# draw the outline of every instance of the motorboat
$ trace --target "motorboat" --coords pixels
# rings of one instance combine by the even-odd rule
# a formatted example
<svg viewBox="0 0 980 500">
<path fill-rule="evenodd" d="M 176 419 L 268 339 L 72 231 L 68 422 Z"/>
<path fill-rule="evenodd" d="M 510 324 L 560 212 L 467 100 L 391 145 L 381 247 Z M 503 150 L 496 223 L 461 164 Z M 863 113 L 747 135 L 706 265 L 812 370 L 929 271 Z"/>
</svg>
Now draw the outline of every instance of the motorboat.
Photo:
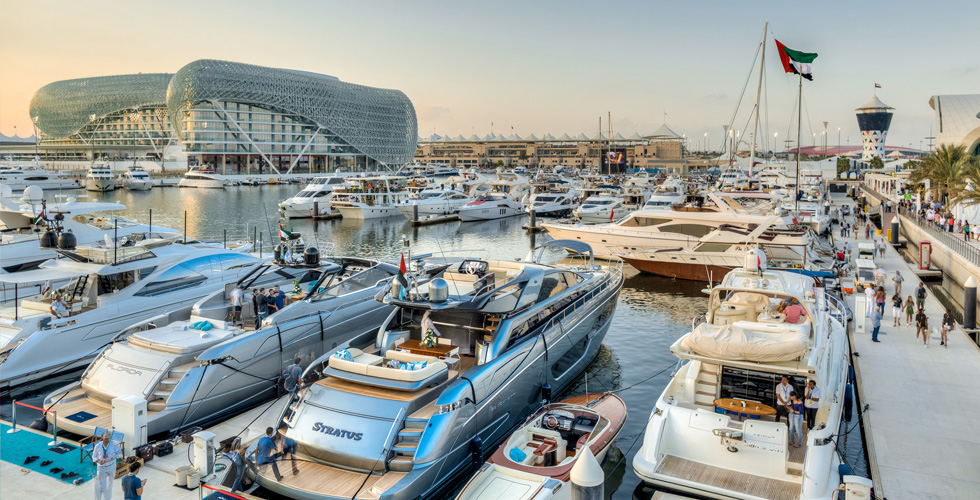
<svg viewBox="0 0 980 500">
<path fill-rule="evenodd" d="M 465 222 L 489 220 L 505 218 L 525 214 L 525 208 L 524 201 L 530 197 L 530 186 L 521 178 L 510 173 L 498 172 L 498 179 L 487 183 L 490 189 L 486 194 L 479 196 L 460 208 L 457 213 L 460 221 Z"/>
<path fill-rule="evenodd" d="M 781 196 L 765 193 L 748 193 L 709 191 L 696 202 L 683 205 L 674 205 L 666 209 L 638 210 L 616 223 L 593 225 L 547 222 L 542 224 L 554 238 L 579 240 L 590 244 L 598 256 L 611 257 L 631 252 L 689 248 L 698 244 L 703 237 L 725 224 L 743 228 L 753 228 L 768 221 L 773 216 L 782 200 Z M 783 221 L 792 225 L 792 218 Z"/>
<path fill-rule="evenodd" d="M 588 449 L 600 463 L 625 423 L 627 412 L 626 404 L 613 393 L 582 395 L 544 406 L 536 412 L 495 451 L 491 457 L 466 484 L 457 496 L 456 500 L 471 500 L 507 498 L 517 500 L 571 499 L 571 485 L 569 481 L 572 468 Z"/>
<path fill-rule="evenodd" d="M 573 215 L 583 224 L 596 224 L 620 221 L 626 217 L 635 210 L 626 206 L 624 198 L 618 194 L 611 193 L 602 193 L 591 196 L 584 200 L 580 206 L 573 211 Z"/>
<path fill-rule="evenodd" d="M 176 313 L 190 308 L 202 297 L 238 280 L 263 262 L 255 257 L 218 248 L 171 244 L 152 248 L 145 246 L 114 246 L 110 248 L 80 247 L 59 249 L 62 258 L 45 262 L 37 269 L 8 275 L 5 279 L 14 283 L 51 281 L 69 279 L 68 284 L 48 294 L 36 294 L 0 308 L 0 387 L 7 388 L 56 374 L 84 367 L 104 347 L 118 338 L 124 328 L 143 320 L 163 314 Z M 62 318 L 51 314 L 52 303 L 56 295 L 63 297 L 67 312 Z"/>
<path fill-rule="evenodd" d="M 783 202 L 783 208 L 788 211 L 795 211 L 799 223 L 808 226 L 818 234 L 823 234 L 827 232 L 831 229 L 831 216 L 823 213 L 823 209 L 818 201 L 799 201 L 797 210 L 797 202 L 789 201 Z"/>
<path fill-rule="evenodd" d="M 344 191 L 348 175 L 336 174 L 335 175 L 317 176 L 302 190 L 292 197 L 285 200 L 278 205 L 285 209 L 287 218 L 302 218 L 335 215 L 339 215 L 338 211 L 330 204 L 337 194 Z"/>
<path fill-rule="evenodd" d="M 337 194 L 330 205 L 339 212 L 344 219 L 361 219 L 380 218 L 396 216 L 400 214 L 396 206 L 409 198 L 410 194 L 407 188 L 407 179 L 402 176 L 380 175 L 353 177 L 349 179 L 349 185 L 345 192 Z"/>
<path fill-rule="evenodd" d="M 219 189 L 224 189 L 227 182 L 223 177 L 216 173 L 214 169 L 209 167 L 192 168 L 187 171 L 178 183 L 178 187 L 198 188 Z"/>
<path fill-rule="evenodd" d="M 470 457 L 479 442 L 488 448 L 497 446 L 538 407 L 545 384 L 560 392 L 592 362 L 610 325 L 623 280 L 620 268 L 596 267 L 590 257 L 561 266 L 542 264 L 543 253 L 553 245 L 545 244 L 522 262 L 466 259 L 426 284 L 417 285 L 411 280 L 395 280 L 378 298 L 395 307 L 377 333 L 358 337 L 317 360 L 305 372 L 323 375 L 301 392 L 298 401 L 285 408 L 281 421 L 287 425 L 286 436 L 298 442 L 297 473 L 277 480 L 268 466 L 260 466 L 255 477 L 261 487 L 286 497 L 308 499 L 355 498 L 364 494 L 382 500 L 442 497 L 470 468 Z M 585 244 L 578 243 L 583 255 L 589 255 Z"/>
<path fill-rule="evenodd" d="M 397 266 L 369 259 L 329 257 L 322 259 L 313 247 L 289 261 L 270 262 L 257 267 L 236 283 L 229 283 L 194 303 L 189 315 L 162 314 L 125 328 L 126 339 L 112 343 L 89 365 L 80 381 L 56 390 L 46 397 L 44 405 L 58 411 L 58 428 L 86 436 L 110 420 L 109 402 L 115 397 L 135 395 L 147 400 L 147 435 L 152 436 L 202 424 L 271 399 L 276 396 L 276 379 L 297 356 L 304 368 L 314 359 L 356 336 L 375 333 L 394 307 L 372 299 L 398 271 Z M 247 290 L 277 286 L 287 293 L 285 307 L 256 324 L 252 317 L 238 317 L 230 303 L 230 294 L 238 285 Z M 94 417 L 80 422 L 70 417 L 81 410 Z M 252 292 L 246 292 L 243 300 L 251 301 Z"/>
<path fill-rule="evenodd" d="M 142 166 L 135 165 L 127 168 L 127 170 L 120 177 L 124 188 L 134 191 L 144 191 L 152 189 L 153 183 L 148 173 L 144 170 Z"/>
<path fill-rule="evenodd" d="M 433 164 L 427 166 L 426 171 L 426 175 L 432 177 L 446 177 L 458 175 L 458 170 L 444 164 Z"/>
<path fill-rule="evenodd" d="M 722 172 L 717 181 L 716 186 L 721 189 L 746 185 L 750 181 L 751 177 L 748 172 L 738 167 L 733 166 L 726 169 Z"/>
<path fill-rule="evenodd" d="M 682 203 L 686 198 L 686 187 L 684 182 L 677 177 L 671 176 L 664 180 L 664 182 L 657 186 L 649 196 L 643 208 L 647 209 L 666 208 L 675 204 Z"/>
<path fill-rule="evenodd" d="M 720 499 L 836 499 L 842 481 L 837 443 L 844 403 L 848 361 L 845 305 L 838 297 L 825 290 L 818 279 L 800 273 L 767 269 L 764 253 L 750 249 L 743 266 L 730 272 L 709 293 L 707 314 L 695 320 L 693 329 L 671 345 L 670 352 L 680 360 L 674 377 L 654 403 L 643 437 L 643 443 L 633 460 L 633 470 L 646 483 L 700 497 Z M 790 446 L 788 425 L 773 418 L 777 402 L 775 392 L 783 375 L 802 399 L 806 385 L 812 380 L 821 392 L 812 430 L 803 425 L 802 447 Z M 795 299 L 806 313 L 794 324 L 776 314 L 778 304 Z"/>
<path fill-rule="evenodd" d="M 113 176 L 111 166 L 107 163 L 94 163 L 85 176 L 85 187 L 86 191 L 103 192 L 113 191 L 117 185 Z"/>
<path fill-rule="evenodd" d="M 47 170 L 38 165 L 24 165 L 9 167 L 0 167 L 0 186 L 6 186 L 12 191 L 22 191 L 31 186 L 36 186 L 42 189 L 78 189 L 84 186 L 76 180 L 64 177 L 62 173 Z"/>
<path fill-rule="evenodd" d="M 454 214 L 463 206 L 470 202 L 473 198 L 462 192 L 452 189 L 427 189 L 420 192 L 404 202 L 395 205 L 398 211 L 411 220 L 416 216 L 423 217 L 442 216 Z"/>
<path fill-rule="evenodd" d="M 544 182 L 536 182 L 531 185 L 532 193 L 526 207 L 529 212 L 533 210 L 536 216 L 549 217 L 561 217 L 570 215 L 577 204 L 578 197 L 567 181 L 551 180 Z"/>
</svg>

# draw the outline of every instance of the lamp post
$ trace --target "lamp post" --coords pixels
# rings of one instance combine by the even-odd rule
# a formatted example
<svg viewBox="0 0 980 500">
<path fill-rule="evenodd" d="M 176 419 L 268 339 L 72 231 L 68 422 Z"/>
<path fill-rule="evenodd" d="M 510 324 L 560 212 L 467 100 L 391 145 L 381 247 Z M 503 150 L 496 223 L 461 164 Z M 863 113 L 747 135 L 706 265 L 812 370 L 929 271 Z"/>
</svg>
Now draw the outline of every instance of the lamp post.
<svg viewBox="0 0 980 500">
<path fill-rule="evenodd" d="M 35 160 L 39 162 L 39 154 L 38 150 L 39 142 L 39 134 L 37 124 L 38 124 L 39 116 L 33 116 L 32 121 L 34 129 L 35 141 Z"/>
<path fill-rule="evenodd" d="M 841 139 L 840 141 L 841 133 L 841 127 L 838 127 L 838 143 L 837 154 L 839 157 L 841 153 L 840 148 L 841 150 Z"/>
<path fill-rule="evenodd" d="M 704 135 L 704 143 L 705 147 L 703 151 L 706 153 L 707 153 L 708 149 L 708 141 L 707 132 L 705 132 Z"/>
<path fill-rule="evenodd" d="M 772 135 L 774 136 L 773 151 L 775 151 L 775 149 L 778 149 L 778 142 L 777 138 L 778 136 L 778 132 L 776 132 Z"/>
</svg>

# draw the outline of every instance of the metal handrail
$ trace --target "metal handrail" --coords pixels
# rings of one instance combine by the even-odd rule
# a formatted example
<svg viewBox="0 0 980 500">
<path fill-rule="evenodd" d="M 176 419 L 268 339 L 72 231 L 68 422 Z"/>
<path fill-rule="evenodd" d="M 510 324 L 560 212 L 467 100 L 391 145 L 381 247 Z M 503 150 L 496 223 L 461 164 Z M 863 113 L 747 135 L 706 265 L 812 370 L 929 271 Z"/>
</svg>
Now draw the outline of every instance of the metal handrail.
<svg viewBox="0 0 980 500">
<path fill-rule="evenodd" d="M 975 265 L 980 266 L 980 248 L 977 247 L 957 236 L 960 233 L 953 233 L 939 229 L 931 222 L 920 216 L 913 211 L 900 207 L 898 213 L 904 217 L 906 221 L 911 222 L 931 236 L 937 239 L 946 246 L 968 260 Z"/>
</svg>

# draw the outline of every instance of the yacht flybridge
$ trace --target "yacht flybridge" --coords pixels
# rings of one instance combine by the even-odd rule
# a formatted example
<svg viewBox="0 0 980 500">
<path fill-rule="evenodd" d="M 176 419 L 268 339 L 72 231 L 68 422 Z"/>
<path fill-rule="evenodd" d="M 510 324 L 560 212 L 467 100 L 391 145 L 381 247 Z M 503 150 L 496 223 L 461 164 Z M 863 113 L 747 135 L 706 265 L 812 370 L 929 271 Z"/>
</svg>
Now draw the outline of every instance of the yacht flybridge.
<svg viewBox="0 0 980 500">
<path fill-rule="evenodd" d="M 530 197 L 530 187 L 523 178 L 511 173 L 498 172 L 498 179 L 488 183 L 490 189 L 488 193 L 477 198 L 458 209 L 458 216 L 461 222 L 492 220 L 524 214 L 525 210 L 524 202 Z"/>
<path fill-rule="evenodd" d="M 406 500 L 435 495 L 468 467 L 473 438 L 479 436 L 486 449 L 499 443 L 538 406 L 545 383 L 560 392 L 585 369 L 596 353 L 609 327 L 623 279 L 620 270 L 592 266 L 591 259 L 578 266 L 558 267 L 539 263 L 543 248 L 536 257 L 525 262 L 467 259 L 445 271 L 441 277 L 422 284 L 395 282 L 377 297 L 395 308 L 375 334 L 359 336 L 308 368 L 305 375 L 321 374 L 282 415 L 288 427 L 286 435 L 299 443 L 298 473 L 276 479 L 266 465 L 259 469 L 257 480 L 262 487 L 292 498 L 313 499 L 370 498 Z M 589 253 L 585 245 L 578 244 L 583 255 Z"/>
<path fill-rule="evenodd" d="M 379 175 L 373 176 L 351 177 L 348 182 L 350 185 L 345 192 L 337 195 L 331 203 L 332 207 L 338 211 L 344 219 L 364 219 L 390 217 L 400 215 L 396 205 L 403 202 L 410 197 L 410 193 L 407 188 L 407 178 L 402 176 Z"/>
<path fill-rule="evenodd" d="M 134 165 L 127 168 L 127 170 L 120 177 L 122 184 L 122 186 L 129 190 L 138 191 L 143 191 L 152 189 L 153 183 L 148 173 L 140 165 Z"/>
<path fill-rule="evenodd" d="M 767 270 L 765 255 L 757 250 L 747 252 L 744 266 L 727 274 L 720 284 L 711 290 L 707 313 L 696 327 L 669 348 L 683 363 L 657 401 L 648 421 L 642 446 L 632 462 L 635 473 L 647 483 L 717 499 L 763 499 L 784 500 L 836 498 L 841 479 L 837 468 L 840 463 L 835 440 L 841 421 L 847 370 L 846 306 L 836 297 L 827 293 L 816 279 L 792 272 Z M 821 392 L 813 428 L 808 432 L 803 424 L 803 447 L 791 447 L 786 422 L 775 422 L 776 390 L 782 376 L 788 377 L 789 383 L 802 399 L 807 383 L 813 381 Z M 806 311 L 794 324 L 776 314 L 778 304 L 794 298 Z"/>
<path fill-rule="evenodd" d="M 100 192 L 106 192 L 115 190 L 115 179 L 112 173 L 111 166 L 107 163 L 96 163 L 91 166 L 85 178 L 85 187 L 87 191 Z"/>
</svg>

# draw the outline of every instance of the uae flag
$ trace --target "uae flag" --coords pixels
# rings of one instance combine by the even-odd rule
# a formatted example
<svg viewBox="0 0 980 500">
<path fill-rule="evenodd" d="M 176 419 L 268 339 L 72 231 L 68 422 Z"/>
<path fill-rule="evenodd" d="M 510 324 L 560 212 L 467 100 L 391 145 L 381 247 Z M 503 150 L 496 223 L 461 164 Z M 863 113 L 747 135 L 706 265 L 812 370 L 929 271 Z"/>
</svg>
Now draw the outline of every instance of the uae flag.
<svg viewBox="0 0 980 500">
<path fill-rule="evenodd" d="M 807 53 L 794 50 L 787 47 L 776 39 L 777 49 L 785 72 L 790 73 L 799 74 L 806 79 L 812 81 L 811 65 L 813 61 L 818 55 L 817 53 Z"/>
<path fill-rule="evenodd" d="M 287 239 L 287 240 L 291 237 L 292 233 L 281 226 L 279 226 L 279 235 L 281 239 Z"/>
<path fill-rule="evenodd" d="M 407 269 L 404 254 L 401 254 L 401 259 L 398 273 L 396 279 L 401 285 L 400 299 L 404 297 L 407 293 L 407 290 L 409 285 L 406 277 Z"/>
<path fill-rule="evenodd" d="M 44 218 L 44 211 L 42 210 L 37 216 L 32 219 L 32 224 L 36 225 L 41 223 L 41 222 Z"/>
</svg>

